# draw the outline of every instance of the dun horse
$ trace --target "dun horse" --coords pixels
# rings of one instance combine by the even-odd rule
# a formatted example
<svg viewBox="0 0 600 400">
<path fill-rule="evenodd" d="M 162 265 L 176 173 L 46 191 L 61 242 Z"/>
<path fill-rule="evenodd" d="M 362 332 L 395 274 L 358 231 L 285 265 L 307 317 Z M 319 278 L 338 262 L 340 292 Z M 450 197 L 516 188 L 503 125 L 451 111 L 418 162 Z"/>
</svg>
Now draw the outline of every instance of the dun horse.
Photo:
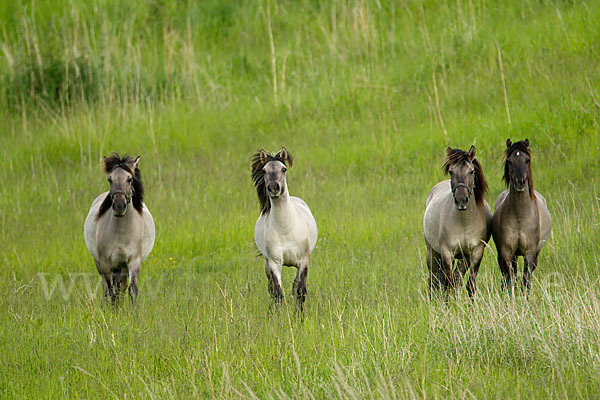
<svg viewBox="0 0 600 400">
<path fill-rule="evenodd" d="M 150 253 L 153 247 L 155 236 L 155 229 L 153 219 L 143 200 L 144 192 L 138 164 L 140 157 L 134 158 L 128 155 L 120 156 L 115 153 L 109 157 L 104 157 L 104 169 L 108 177 L 110 190 L 99 195 L 92 204 L 84 226 L 85 239 L 87 247 L 95 262 L 98 271 L 102 278 L 104 296 L 112 301 L 125 290 L 129 276 L 129 295 L 133 304 L 138 296 L 138 277 L 141 264 Z"/>
<path fill-rule="evenodd" d="M 466 289 L 471 297 L 476 292 L 476 279 L 486 244 L 490 238 L 492 214 L 489 206 L 484 198 L 487 186 L 481 165 L 475 157 L 476 149 L 472 145 L 468 153 L 458 149 L 447 148 L 445 162 L 443 166 L 444 172 L 450 175 L 450 180 L 443 181 L 434 186 L 427 198 L 424 219 L 424 231 L 427 250 L 427 263 L 429 270 L 429 283 L 430 297 L 435 289 L 462 286 L 463 276 L 469 268 L 469 278 Z M 454 259 L 458 259 L 456 270 L 454 268 Z"/>
<path fill-rule="evenodd" d="M 504 173 L 503 179 L 506 185 L 507 189 L 500 194 L 496 203 L 492 226 L 492 232 L 498 255 L 499 266 L 510 294 L 514 291 L 514 281 L 517 271 L 517 256 L 524 256 L 524 268 L 522 289 L 529 291 L 531 283 L 531 275 L 537 266 L 539 253 L 548 240 L 551 232 L 551 219 L 547 206 L 545 198 L 533 188 L 533 184 L 531 164 L 531 153 L 528 139 L 512 143 L 509 138 L 506 143 Z"/>
<path fill-rule="evenodd" d="M 286 181 L 287 166 L 292 167 L 293 159 L 286 149 L 282 148 L 277 154 L 273 156 L 262 149 L 252 157 L 252 178 L 257 191 L 261 212 L 255 226 L 254 235 L 257 248 L 265 258 L 265 269 L 268 280 L 268 288 L 271 296 L 278 304 L 283 299 L 281 278 L 282 266 L 293 266 L 297 268 L 297 275 L 291 288 L 301 311 L 307 294 L 306 283 L 310 256 L 316 245 L 318 232 L 315 220 L 308 206 L 302 199 L 290 196 Z"/>
</svg>

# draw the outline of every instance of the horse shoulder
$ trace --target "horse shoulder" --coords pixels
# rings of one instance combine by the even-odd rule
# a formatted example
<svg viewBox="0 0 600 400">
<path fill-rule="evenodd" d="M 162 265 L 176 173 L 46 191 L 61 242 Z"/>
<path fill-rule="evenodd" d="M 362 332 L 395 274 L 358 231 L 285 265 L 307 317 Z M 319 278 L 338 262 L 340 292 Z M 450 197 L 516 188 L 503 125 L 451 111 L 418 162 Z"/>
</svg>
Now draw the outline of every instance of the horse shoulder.
<svg viewBox="0 0 600 400">
<path fill-rule="evenodd" d="M 450 180 L 446 180 L 440 182 L 433 187 L 430 191 L 427 197 L 426 202 L 426 208 L 427 208 L 433 199 L 439 197 L 440 194 L 445 193 L 449 191 L 451 192 L 451 187 Z"/>
<path fill-rule="evenodd" d="M 503 205 L 509 191 L 505 190 L 497 197 L 494 208 L 494 210 L 497 212 L 499 208 Z"/>
<path fill-rule="evenodd" d="M 494 236 L 494 240 L 496 241 L 500 240 L 500 232 L 502 223 L 501 221 L 503 212 L 503 208 L 508 192 L 509 191 L 505 190 L 497 197 L 494 207 L 494 211 L 492 217 L 491 225 L 492 235 Z"/>
<path fill-rule="evenodd" d="M 442 220 L 449 210 L 453 207 L 451 189 L 449 181 L 442 181 L 433 187 L 429 194 L 423 222 L 424 232 L 425 238 L 428 244 L 436 251 L 440 252 L 440 239 L 444 234 Z"/>
<path fill-rule="evenodd" d="M 486 241 L 488 240 L 491 235 L 492 231 L 493 215 L 491 208 L 485 199 L 483 202 L 483 209 L 482 211 L 485 222 L 486 228 L 486 237 L 487 237 Z"/>
<path fill-rule="evenodd" d="M 267 256 L 266 249 L 265 227 L 266 221 L 266 215 L 261 213 L 255 225 L 254 234 L 255 239 L 255 243 L 259 251 L 263 256 Z"/>
<path fill-rule="evenodd" d="M 96 216 L 99 210 L 100 206 L 102 202 L 109 192 L 108 191 L 103 193 L 96 197 L 91 206 L 88 215 L 84 224 L 84 236 L 87 248 L 90 253 L 96 261 L 99 258 L 97 249 L 97 245 L 96 241 L 97 237 L 97 228 L 99 221 L 96 220 Z"/>
</svg>

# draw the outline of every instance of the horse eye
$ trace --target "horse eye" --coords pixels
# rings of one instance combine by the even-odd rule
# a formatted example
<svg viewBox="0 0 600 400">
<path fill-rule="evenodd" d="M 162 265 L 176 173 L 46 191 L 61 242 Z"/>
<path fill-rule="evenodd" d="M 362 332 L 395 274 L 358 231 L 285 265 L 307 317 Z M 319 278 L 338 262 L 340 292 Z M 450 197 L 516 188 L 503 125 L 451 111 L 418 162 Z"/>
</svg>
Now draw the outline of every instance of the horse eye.
<svg viewBox="0 0 600 400">
<path fill-rule="evenodd" d="M 129 184 L 130 183 L 134 180 L 133 179 L 131 176 L 128 180 Z"/>
<path fill-rule="evenodd" d="M 526 163 L 529 163 L 530 161 L 530 159 L 526 159 Z"/>
<path fill-rule="evenodd" d="M 110 183 L 112 183 L 112 180 L 109 176 L 108 181 Z"/>
<path fill-rule="evenodd" d="M 471 170 L 473 171 L 470 171 L 470 173 L 472 176 L 475 172 L 475 170 Z"/>
<path fill-rule="evenodd" d="M 284 167 L 283 169 L 282 167 L 282 171 L 284 174 L 287 170 L 288 169 Z"/>
</svg>

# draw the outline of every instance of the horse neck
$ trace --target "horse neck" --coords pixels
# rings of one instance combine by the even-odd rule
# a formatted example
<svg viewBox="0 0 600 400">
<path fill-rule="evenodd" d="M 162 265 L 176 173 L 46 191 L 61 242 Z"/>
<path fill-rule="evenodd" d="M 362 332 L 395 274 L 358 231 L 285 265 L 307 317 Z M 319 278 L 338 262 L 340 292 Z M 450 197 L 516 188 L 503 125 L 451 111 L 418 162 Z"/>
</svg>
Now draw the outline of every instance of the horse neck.
<svg viewBox="0 0 600 400">
<path fill-rule="evenodd" d="M 456 210 L 456 214 L 458 219 L 462 221 L 465 224 L 472 222 L 479 212 L 479 206 L 476 202 L 474 197 L 470 199 L 467 209 L 463 211 L 457 211 L 453 203 L 452 204 L 453 209 Z"/>
<path fill-rule="evenodd" d="M 284 194 L 277 198 L 276 199 L 270 198 L 271 206 L 270 215 L 276 225 L 277 226 L 284 229 L 289 228 L 295 226 L 296 214 L 296 210 L 292 202 L 287 189 L 287 185 L 286 185 Z"/>
<path fill-rule="evenodd" d="M 509 209 L 513 211 L 516 215 L 527 215 L 534 211 L 534 201 L 531 197 L 528 186 L 524 191 L 519 192 L 513 189 L 512 185 L 509 185 L 508 193 L 506 199 L 506 203 Z"/>
<path fill-rule="evenodd" d="M 109 210 L 108 220 L 108 224 L 111 229 L 116 231 L 120 233 L 127 233 L 134 230 L 136 223 L 137 215 L 137 211 L 130 205 L 125 215 L 121 217 L 117 217 Z"/>
</svg>

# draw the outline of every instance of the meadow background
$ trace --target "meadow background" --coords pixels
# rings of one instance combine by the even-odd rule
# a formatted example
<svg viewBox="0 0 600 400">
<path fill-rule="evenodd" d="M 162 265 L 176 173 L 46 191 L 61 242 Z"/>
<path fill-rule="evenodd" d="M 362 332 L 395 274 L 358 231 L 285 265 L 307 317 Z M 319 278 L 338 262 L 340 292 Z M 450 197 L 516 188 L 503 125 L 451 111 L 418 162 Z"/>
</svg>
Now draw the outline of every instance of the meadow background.
<svg viewBox="0 0 600 400">
<path fill-rule="evenodd" d="M 596 398 L 600 392 L 599 186 L 600 40 L 600 3 L 593 1 L 527 0 L 317 1 L 17 0 L 0 2 L 0 366 L 0 397 L 5 398 L 441 398 Z M 440 168 L 446 145 L 466 149 L 473 143 L 490 183 L 490 206 L 501 191 L 502 157 L 506 138 L 531 140 L 535 188 L 546 196 L 553 219 L 553 237 L 542 252 L 530 295 L 509 299 L 502 291 L 493 243 L 486 252 L 479 276 L 479 292 L 472 303 L 464 290 L 449 302 L 427 300 L 422 219 L 426 194 L 443 176 Z M 101 169 L 101 157 L 113 151 L 142 156 L 140 164 L 146 188 L 146 201 L 155 219 L 157 235 L 153 253 L 141 267 L 139 304 L 116 311 L 102 304 L 98 276 L 83 239 L 83 224 L 93 198 L 108 187 Z M 286 145 L 296 160 L 288 175 L 289 192 L 308 201 L 321 232 L 309 269 L 307 309 L 301 320 L 288 298 L 279 312 L 271 313 L 263 264 L 253 245 L 253 228 L 259 209 L 249 172 L 250 155 L 260 147 L 275 151 Z M 295 270 L 284 270 L 284 290 L 289 294 Z"/>
</svg>

